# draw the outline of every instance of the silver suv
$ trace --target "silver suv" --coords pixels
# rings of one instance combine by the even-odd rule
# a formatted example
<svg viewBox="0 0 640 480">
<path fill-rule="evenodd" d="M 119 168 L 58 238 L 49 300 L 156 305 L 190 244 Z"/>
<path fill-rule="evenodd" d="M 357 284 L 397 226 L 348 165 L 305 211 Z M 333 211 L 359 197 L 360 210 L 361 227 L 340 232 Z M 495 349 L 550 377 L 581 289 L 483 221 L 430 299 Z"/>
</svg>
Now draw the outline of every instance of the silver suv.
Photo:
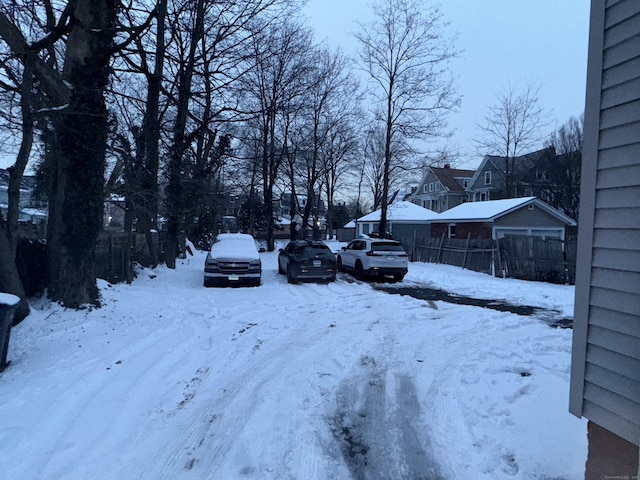
<svg viewBox="0 0 640 480">
<path fill-rule="evenodd" d="M 338 270 L 351 272 L 359 279 L 369 276 L 393 276 L 395 281 L 402 281 L 408 270 L 408 256 L 400 242 L 394 240 L 373 238 L 358 238 L 353 240 L 339 251 L 337 256 Z"/>
</svg>

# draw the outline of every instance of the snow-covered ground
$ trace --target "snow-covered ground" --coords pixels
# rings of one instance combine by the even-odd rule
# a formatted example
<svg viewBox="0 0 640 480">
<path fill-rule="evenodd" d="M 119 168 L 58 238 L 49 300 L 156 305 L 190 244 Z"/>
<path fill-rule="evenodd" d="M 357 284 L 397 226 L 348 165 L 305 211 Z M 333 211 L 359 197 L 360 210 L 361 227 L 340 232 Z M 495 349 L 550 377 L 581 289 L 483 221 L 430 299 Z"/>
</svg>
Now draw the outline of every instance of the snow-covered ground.
<svg viewBox="0 0 640 480">
<path fill-rule="evenodd" d="M 132 286 L 100 283 L 105 307 L 89 311 L 71 311 L 43 301 L 33 304 L 33 313 L 12 331 L 8 369 L 0 375 L 0 479 L 50 480 L 207 479 L 435 479 L 468 480 L 499 479 L 583 479 L 587 448 L 586 423 L 568 414 L 571 330 L 553 328 L 539 318 L 389 294 L 341 273 L 335 283 L 289 285 L 277 271 L 277 253 L 263 253 L 263 284 L 258 288 L 203 289 L 204 252 L 197 252 L 174 269 L 142 270 Z M 402 285 L 426 285 L 480 298 L 497 299 L 554 310 L 559 317 L 572 317 L 574 287 L 495 278 L 450 266 L 412 263 Z"/>
</svg>

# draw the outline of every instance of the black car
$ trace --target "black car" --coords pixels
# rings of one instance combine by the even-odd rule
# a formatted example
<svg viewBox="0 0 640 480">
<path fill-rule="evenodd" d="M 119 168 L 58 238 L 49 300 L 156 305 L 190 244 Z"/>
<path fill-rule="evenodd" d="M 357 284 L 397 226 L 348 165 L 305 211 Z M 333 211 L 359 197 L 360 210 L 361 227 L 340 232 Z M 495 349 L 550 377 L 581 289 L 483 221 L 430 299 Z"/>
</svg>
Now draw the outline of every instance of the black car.
<svg viewBox="0 0 640 480">
<path fill-rule="evenodd" d="M 289 283 L 293 283 L 305 279 L 327 281 L 335 281 L 336 277 L 337 267 L 336 259 L 335 255 L 325 243 L 316 241 L 297 240 L 289 242 L 285 248 L 279 250 L 278 261 L 278 272 L 281 274 L 286 274 Z"/>
</svg>

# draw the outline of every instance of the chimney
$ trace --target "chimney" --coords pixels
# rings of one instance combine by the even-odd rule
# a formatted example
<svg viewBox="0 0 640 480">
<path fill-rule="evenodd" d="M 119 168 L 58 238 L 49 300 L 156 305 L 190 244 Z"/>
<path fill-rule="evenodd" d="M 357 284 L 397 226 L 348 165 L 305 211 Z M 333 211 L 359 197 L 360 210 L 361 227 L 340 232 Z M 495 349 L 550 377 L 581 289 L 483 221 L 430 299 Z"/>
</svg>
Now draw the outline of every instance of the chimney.
<svg viewBox="0 0 640 480">
<path fill-rule="evenodd" d="M 450 163 L 449 165 L 448 163 L 444 165 L 445 170 L 446 169 L 449 169 L 450 167 Z"/>
</svg>

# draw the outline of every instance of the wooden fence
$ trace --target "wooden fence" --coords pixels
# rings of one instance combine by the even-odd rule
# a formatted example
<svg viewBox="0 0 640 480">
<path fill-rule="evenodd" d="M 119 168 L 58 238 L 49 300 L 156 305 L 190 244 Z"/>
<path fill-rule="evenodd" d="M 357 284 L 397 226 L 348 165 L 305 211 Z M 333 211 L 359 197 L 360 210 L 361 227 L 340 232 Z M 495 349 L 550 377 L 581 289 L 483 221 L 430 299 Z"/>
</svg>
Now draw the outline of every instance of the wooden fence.
<svg viewBox="0 0 640 480">
<path fill-rule="evenodd" d="M 564 241 L 558 238 L 546 238 L 531 236 L 515 236 L 506 236 L 496 241 L 489 239 L 472 239 L 426 238 L 403 239 L 403 244 L 411 256 L 412 260 L 431 263 L 443 263 L 498 276 L 555 283 L 575 284 L 576 239 Z"/>
<path fill-rule="evenodd" d="M 489 239 L 451 239 L 443 237 L 441 238 L 424 238 L 416 237 L 415 244 L 411 250 L 411 255 L 413 260 L 431 263 L 441 263 L 458 266 L 480 272 L 491 274 L 493 273 L 493 258 L 495 249 L 493 240 Z"/>
<path fill-rule="evenodd" d="M 574 240 L 563 241 L 559 238 L 544 238 L 533 236 L 520 236 L 514 235 L 501 238 L 498 243 L 498 273 L 502 273 L 505 277 L 542 281 L 553 283 L 560 283 L 575 284 L 576 243 Z"/>
<path fill-rule="evenodd" d="M 96 246 L 96 277 L 115 283 L 133 280 L 133 266 L 136 261 L 144 263 L 152 261 L 147 257 L 141 259 L 142 251 L 146 243 L 145 235 L 128 234 L 120 231 L 104 231 L 99 234 Z M 166 232 L 153 233 L 153 240 L 157 256 L 155 262 L 160 263 L 164 261 L 164 255 L 167 238 Z M 185 237 L 181 234 L 178 239 L 180 252 L 185 252 Z"/>
<path fill-rule="evenodd" d="M 95 262 L 96 276 L 110 282 L 115 283 L 127 280 L 130 276 L 132 272 L 132 266 L 130 256 L 131 245 L 129 243 L 129 236 L 124 232 L 102 232 L 98 238 L 96 246 L 96 257 Z"/>
</svg>

